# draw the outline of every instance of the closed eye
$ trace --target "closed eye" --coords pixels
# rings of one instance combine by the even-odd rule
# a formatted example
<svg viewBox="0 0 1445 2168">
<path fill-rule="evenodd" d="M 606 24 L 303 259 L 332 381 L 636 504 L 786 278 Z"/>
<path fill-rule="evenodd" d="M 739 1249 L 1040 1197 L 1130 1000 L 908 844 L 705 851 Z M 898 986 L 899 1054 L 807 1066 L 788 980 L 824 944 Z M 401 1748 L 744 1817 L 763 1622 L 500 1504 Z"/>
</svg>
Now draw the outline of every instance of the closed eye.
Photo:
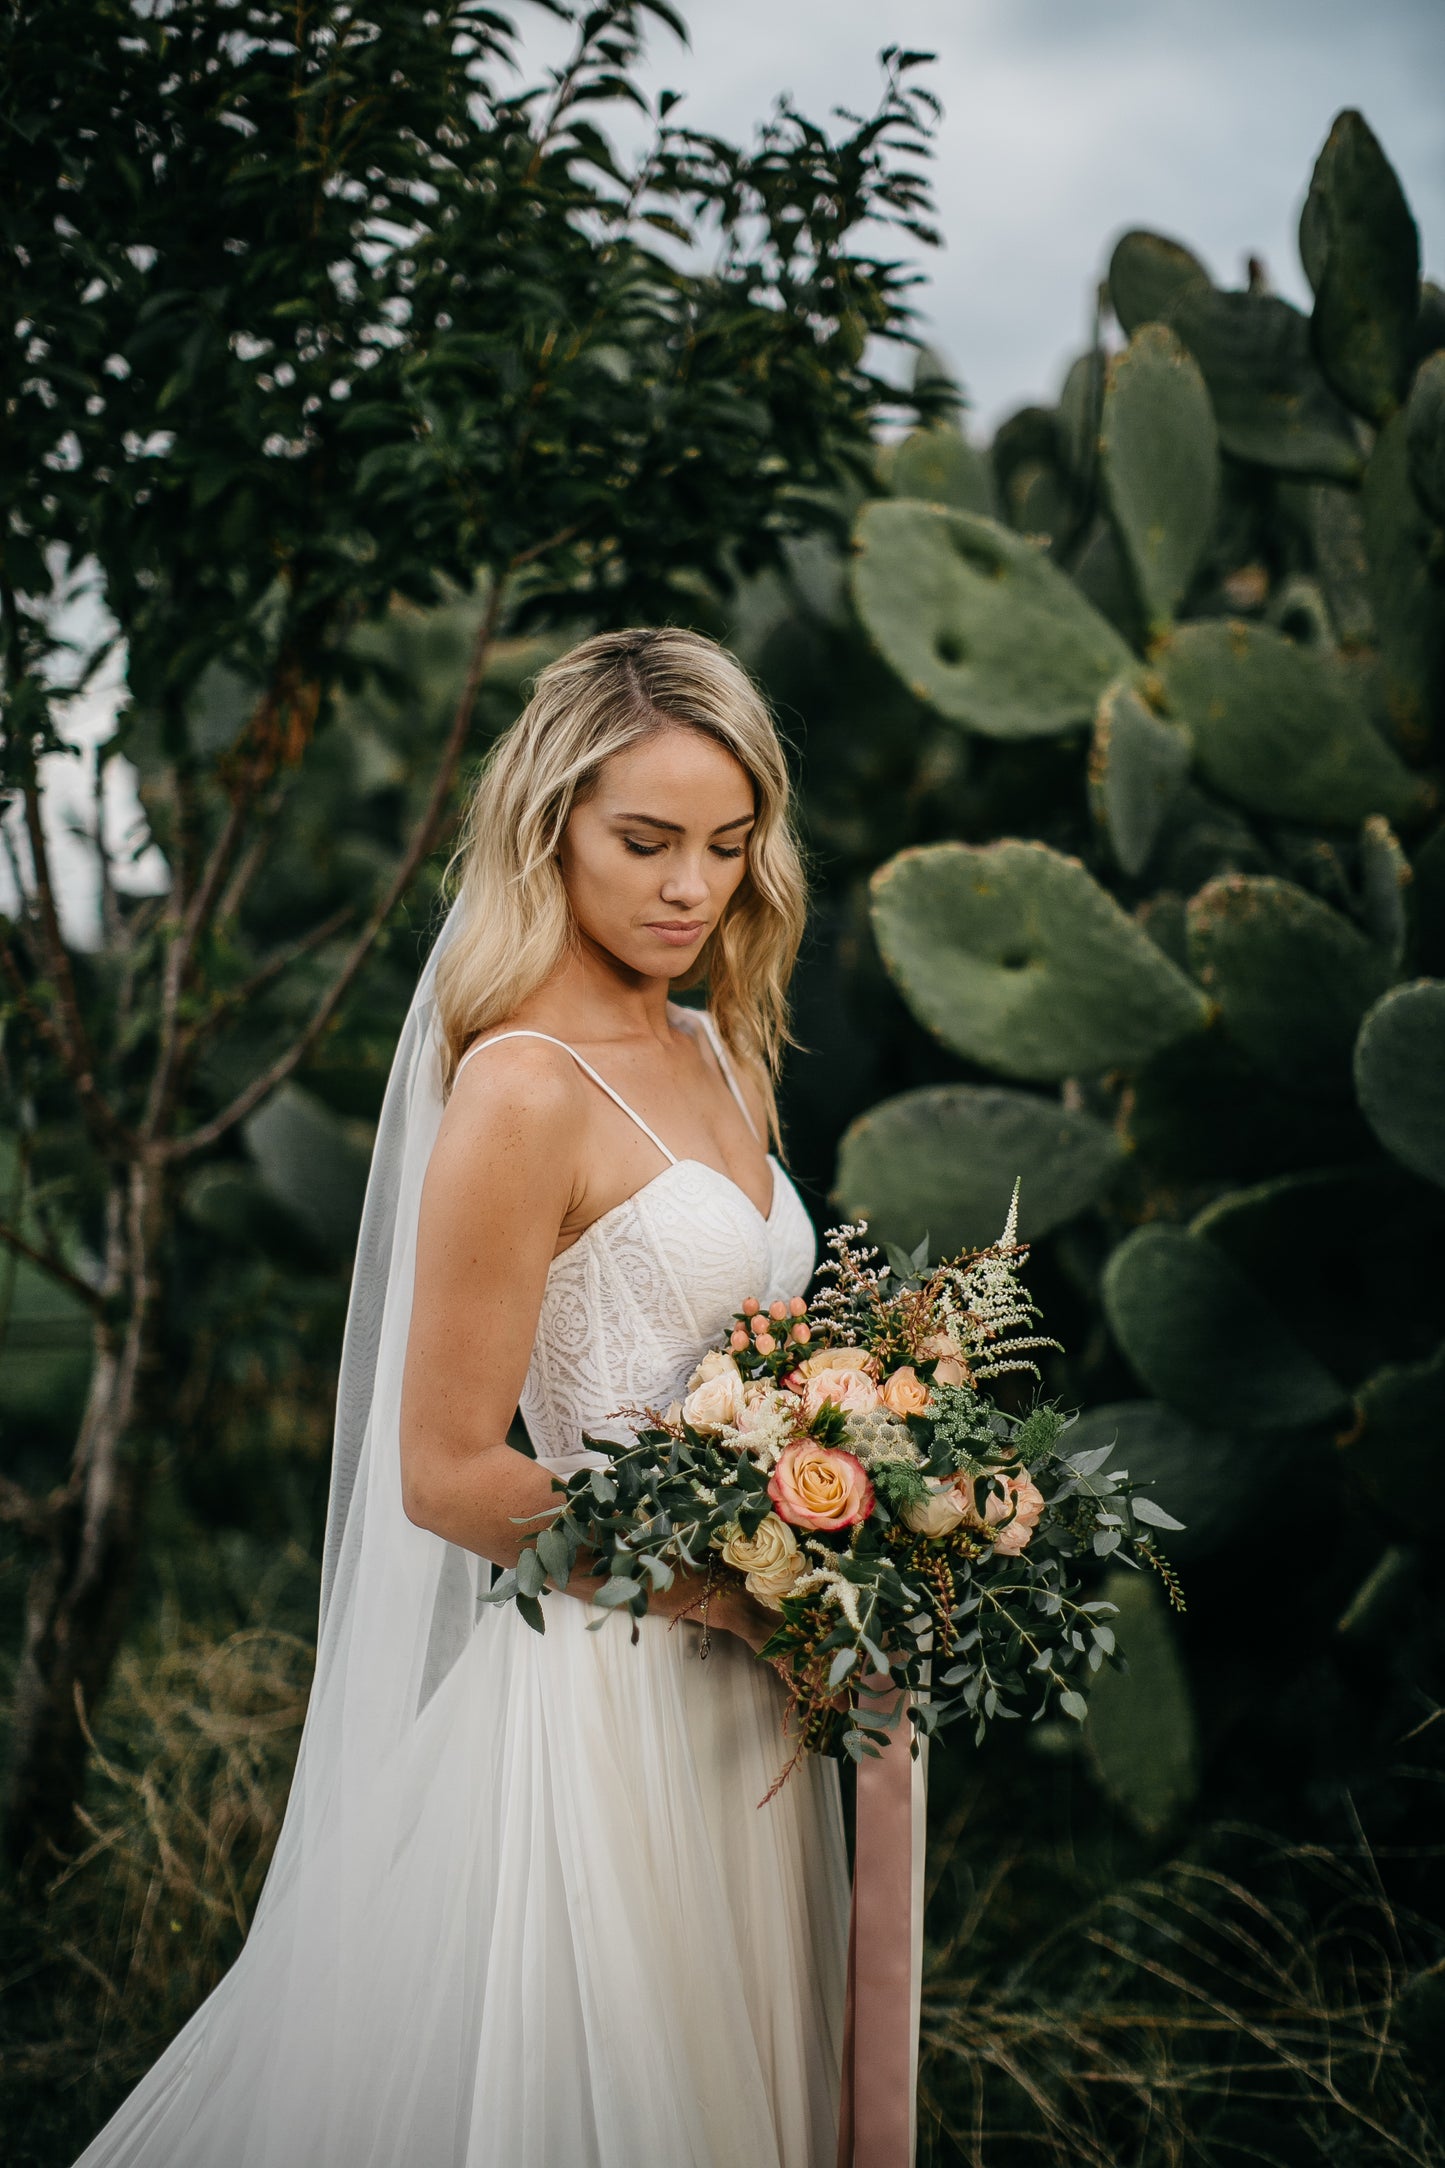
<svg viewBox="0 0 1445 2168">
<path fill-rule="evenodd" d="M 630 837 L 623 837 L 624 848 L 634 855 L 649 857 L 655 856 L 667 847 L 665 844 L 648 845 Z M 712 846 L 715 855 L 724 860 L 736 860 L 744 855 L 743 846 Z"/>
</svg>

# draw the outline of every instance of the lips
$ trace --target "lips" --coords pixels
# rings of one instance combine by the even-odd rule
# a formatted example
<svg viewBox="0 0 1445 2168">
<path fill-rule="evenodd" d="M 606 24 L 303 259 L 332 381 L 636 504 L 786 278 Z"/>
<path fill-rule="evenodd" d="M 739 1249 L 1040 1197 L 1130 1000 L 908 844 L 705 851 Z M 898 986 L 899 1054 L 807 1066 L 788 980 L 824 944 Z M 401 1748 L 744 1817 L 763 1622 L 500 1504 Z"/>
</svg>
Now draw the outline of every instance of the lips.
<svg viewBox="0 0 1445 2168">
<path fill-rule="evenodd" d="M 692 945 L 706 930 L 706 921 L 690 921 L 686 922 L 651 922 L 647 929 L 670 945 L 683 946 Z"/>
</svg>

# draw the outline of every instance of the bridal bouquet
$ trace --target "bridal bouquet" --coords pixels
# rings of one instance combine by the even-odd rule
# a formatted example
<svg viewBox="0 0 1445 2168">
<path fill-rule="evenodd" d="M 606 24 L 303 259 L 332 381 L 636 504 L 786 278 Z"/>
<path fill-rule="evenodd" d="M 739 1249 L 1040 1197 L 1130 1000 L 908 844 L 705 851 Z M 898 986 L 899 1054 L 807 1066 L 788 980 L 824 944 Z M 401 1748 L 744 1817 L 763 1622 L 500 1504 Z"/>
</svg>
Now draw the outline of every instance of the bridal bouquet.
<svg viewBox="0 0 1445 2168">
<path fill-rule="evenodd" d="M 620 1411 L 635 1427 L 629 1441 L 587 1440 L 611 1462 L 570 1476 L 563 1509 L 495 1582 L 488 1600 L 514 1599 L 532 1626 L 545 1630 L 540 1597 L 550 1582 L 563 1587 L 584 1545 L 609 1568 L 595 1603 L 639 1616 L 678 1571 L 737 1576 L 780 1621 L 760 1654 L 782 1660 L 800 1752 L 876 1754 L 890 1724 L 865 1682 L 882 1674 L 910 1690 L 912 1720 L 930 1733 L 965 1717 L 981 1742 L 991 1721 L 1057 1710 L 1082 1722 L 1087 1678 L 1105 1662 L 1124 1668 L 1109 1621 L 1117 1607 L 1089 1596 L 1070 1569 L 1074 1561 L 1112 1557 L 1158 1572 L 1173 1604 L 1183 1605 L 1155 1531 L 1182 1526 L 1127 1476 L 1110 1445 L 1071 1455 L 1066 1434 L 1076 1418 L 1037 1398 L 1020 1414 L 999 1406 L 984 1388 L 1006 1372 L 1039 1370 L 1023 1351 L 1061 1343 L 1031 1329 L 1040 1316 L 1019 1275 L 1029 1245 L 1016 1241 L 1018 1184 L 1003 1234 L 995 1244 L 929 1265 L 925 1244 L 912 1253 L 867 1247 L 865 1223 L 834 1229 L 813 1302 L 743 1300 L 724 1342 L 705 1355 L 678 1404 Z"/>
</svg>

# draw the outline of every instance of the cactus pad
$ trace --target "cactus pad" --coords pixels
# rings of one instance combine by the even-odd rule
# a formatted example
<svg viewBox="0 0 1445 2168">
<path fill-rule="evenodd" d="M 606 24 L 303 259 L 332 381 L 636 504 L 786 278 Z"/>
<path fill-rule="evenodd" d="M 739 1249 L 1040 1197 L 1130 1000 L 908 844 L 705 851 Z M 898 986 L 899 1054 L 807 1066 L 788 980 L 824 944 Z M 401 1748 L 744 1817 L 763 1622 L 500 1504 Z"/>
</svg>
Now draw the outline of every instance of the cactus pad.
<svg viewBox="0 0 1445 2168">
<path fill-rule="evenodd" d="M 1213 536 L 1220 480 L 1217 435 L 1208 391 L 1197 364 L 1165 325 L 1147 323 L 1109 364 L 1100 433 L 1099 457 L 1105 493 L 1136 584 L 1148 627 L 1155 631 L 1171 621 Z"/>
<path fill-rule="evenodd" d="M 1405 412 L 1405 432 L 1411 480 L 1421 503 L 1437 522 L 1445 523 L 1445 350 L 1440 350 L 1423 363 L 1414 380 Z"/>
<path fill-rule="evenodd" d="M 1109 300 L 1122 330 L 1131 337 L 1143 323 L 1164 321 L 1183 292 L 1195 286 L 1212 286 L 1206 266 L 1183 245 L 1145 230 L 1135 229 L 1124 233 L 1113 250 L 1108 275 Z"/>
<path fill-rule="evenodd" d="M 1418 481 L 1413 475 L 1409 436 L 1415 404 L 1411 404 L 1380 431 L 1366 471 L 1361 496 L 1370 596 L 1384 670 L 1387 710 L 1392 733 L 1399 745 L 1422 750 L 1428 745 L 1445 691 L 1445 613 L 1434 560 L 1440 549 L 1439 532 L 1420 497 Z"/>
<path fill-rule="evenodd" d="M 1311 351 L 1309 320 L 1288 301 L 1272 294 L 1190 287 L 1181 293 L 1169 315 L 1169 323 L 1196 358 L 1209 385 L 1222 447 L 1235 457 L 1288 472 L 1345 481 L 1357 475 L 1363 463 L 1352 419 L 1325 382 Z"/>
<path fill-rule="evenodd" d="M 993 1242 L 1008 1213 L 1014 1178 L 1021 1175 L 1021 1236 L 1034 1241 L 1086 1208 L 1106 1189 L 1118 1168 L 1122 1152 L 1112 1130 L 1095 1117 L 1032 1093 L 998 1087 L 944 1085 L 916 1090 L 883 1102 L 856 1121 L 842 1138 L 834 1195 L 850 1219 L 865 1218 L 875 1235 L 912 1249 L 927 1233 L 933 1255 Z"/>
<path fill-rule="evenodd" d="M 1195 974 L 1219 1006 L 1231 1038 L 1262 1071 L 1284 1084 L 1312 1095 L 1344 1095 L 1350 1090 L 1350 1058 L 1361 1018 L 1394 977 L 1391 957 L 1340 913 L 1301 888 L 1278 877 L 1235 875 L 1211 881 L 1191 900 L 1188 911 L 1189 954 Z"/>
<path fill-rule="evenodd" d="M 1054 734 L 1088 721 L 1103 686 L 1131 662 L 1130 651 L 1116 632 L 1034 546 L 993 521 L 908 500 L 882 500 L 865 505 L 856 524 L 853 582 L 858 616 L 881 655 L 914 694 L 951 720 L 989 736 L 1014 739 Z"/>
<path fill-rule="evenodd" d="M 918 1018 L 954 1051 L 1014 1077 L 1047 1081 L 1139 1060 L 1202 1023 L 1207 1000 L 1076 860 L 1035 842 L 1007 840 L 979 847 L 948 843 L 905 851 L 877 871 L 872 882 L 873 924 L 885 962 Z"/>
<path fill-rule="evenodd" d="M 1107 689 L 1099 704 L 1089 762 L 1090 801 L 1107 832 L 1120 868 L 1132 877 L 1140 876 L 1190 767 L 1191 747 L 1188 731 L 1155 715 L 1128 681 L 1120 679 Z"/>
<path fill-rule="evenodd" d="M 1402 1164 L 1435 1183 L 1445 1185 L 1445 980 L 1419 979 L 1391 989 L 1368 1012 L 1360 1029 L 1354 1055 L 1355 1082 L 1361 1108 L 1380 1142 Z"/>
<path fill-rule="evenodd" d="M 1316 299 L 1311 329 L 1314 351 L 1330 384 L 1353 409 L 1378 425 L 1395 410 L 1408 373 L 1419 302 L 1419 234 L 1398 179 L 1375 136 L 1357 111 L 1345 110 L 1337 116 L 1315 166 L 1299 227 L 1300 257 Z"/>
<path fill-rule="evenodd" d="M 1229 620 L 1203 620 L 1180 627 L 1160 642 L 1153 657 L 1171 713 L 1191 730 L 1196 770 L 1206 783 L 1254 812 L 1294 821 L 1353 825 L 1373 811 L 1398 821 L 1428 801 L 1428 790 L 1382 740 L 1368 719 L 1356 683 L 1330 656 L 1299 646 L 1267 628 Z"/>
<path fill-rule="evenodd" d="M 1297 1428 L 1341 1413 L 1347 1397 L 1340 1383 L 1292 1334 L 1260 1290 L 1213 1243 L 1177 1225 L 1149 1224 L 1134 1229 L 1109 1257 L 1102 1280 L 1103 1303 L 1114 1336 L 1134 1372 L 1151 1392 L 1195 1421 L 1248 1431 Z"/>
<path fill-rule="evenodd" d="M 988 456 L 969 441 L 960 430 L 944 423 L 914 430 L 896 446 L 886 464 L 886 484 L 894 497 L 922 500 L 969 512 L 992 516 L 995 509 L 992 469 Z"/>
<path fill-rule="evenodd" d="M 1424 1532 L 1445 1533 L 1445 1496 L 1439 1481 L 1442 1439 L 1445 1435 L 1445 1346 L 1443 1342 L 1427 1360 L 1386 1365 L 1365 1382 L 1355 1397 L 1355 1420 L 1337 1440 L 1346 1469 L 1401 1531 L 1416 1539 Z"/>
<path fill-rule="evenodd" d="M 1117 1568 L 1106 1579 L 1099 1594 L 1119 1609 L 1113 1625 L 1129 1659 L 1127 1674 L 1104 1666 L 1091 1683 L 1085 1741 L 1091 1764 L 1101 1786 L 1147 1838 L 1162 1837 L 1192 1800 L 1197 1789 L 1199 1754 L 1187 1676 L 1177 1650 L 1165 1603 L 1154 1577 Z"/>
</svg>

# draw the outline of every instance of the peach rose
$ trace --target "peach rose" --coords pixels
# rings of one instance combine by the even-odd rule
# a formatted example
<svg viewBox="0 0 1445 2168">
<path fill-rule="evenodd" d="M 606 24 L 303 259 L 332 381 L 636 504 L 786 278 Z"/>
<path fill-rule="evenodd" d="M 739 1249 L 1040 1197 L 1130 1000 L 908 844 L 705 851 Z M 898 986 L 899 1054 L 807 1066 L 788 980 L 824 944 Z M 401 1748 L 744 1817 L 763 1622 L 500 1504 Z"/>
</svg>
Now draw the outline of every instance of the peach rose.
<svg viewBox="0 0 1445 2168">
<path fill-rule="evenodd" d="M 971 1373 L 963 1360 L 961 1346 L 951 1333 L 941 1332 L 922 1342 L 919 1352 L 922 1357 L 936 1359 L 934 1382 L 938 1384 L 958 1386 L 971 1382 Z"/>
<path fill-rule="evenodd" d="M 826 1348 L 809 1357 L 797 1367 L 803 1381 L 802 1394 L 809 1417 L 815 1416 L 824 1401 L 830 1400 L 844 1410 L 861 1413 L 877 1409 L 880 1399 L 879 1390 L 870 1369 L 871 1359 L 866 1350 L 859 1348 Z"/>
<path fill-rule="evenodd" d="M 841 1409 L 858 1413 L 870 1412 L 878 1407 L 880 1397 L 876 1384 L 865 1371 L 839 1368 L 806 1380 L 803 1396 L 804 1407 L 810 1420 L 818 1414 L 824 1403 L 831 1402 Z"/>
<path fill-rule="evenodd" d="M 930 1486 L 930 1494 L 926 1499 L 913 1502 L 903 1508 L 901 1516 L 905 1525 L 914 1532 L 929 1538 L 939 1538 L 950 1534 L 964 1519 L 968 1511 L 967 1503 L 954 1482 L 941 1481 Z"/>
<path fill-rule="evenodd" d="M 993 1538 L 993 1549 L 1001 1555 L 1016 1556 L 1028 1545 L 1044 1509 L 1045 1499 L 1027 1474 L 1018 1477 L 1006 1476 L 1000 1477 L 1007 1495 L 1002 1498 L 992 1491 L 986 1499 L 983 1526 L 999 1531 Z M 970 1511 L 967 1517 L 977 1523 L 977 1516 Z"/>
<path fill-rule="evenodd" d="M 767 1490 L 783 1519 L 795 1525 L 824 1530 L 851 1526 L 867 1518 L 874 1506 L 874 1488 L 863 1466 L 853 1454 L 803 1438 L 785 1447 L 770 1477 Z"/>
<path fill-rule="evenodd" d="M 721 1557 L 729 1565 L 744 1573 L 747 1589 L 769 1608 L 780 1609 L 782 1599 L 804 1568 L 804 1560 L 793 1532 L 776 1514 L 769 1513 L 751 1538 L 736 1532 L 721 1546 Z"/>
<path fill-rule="evenodd" d="M 830 1369 L 870 1369 L 873 1359 L 866 1349 L 856 1346 L 830 1347 L 817 1350 L 802 1366 L 805 1376 L 816 1376 Z"/>
<path fill-rule="evenodd" d="M 682 1418 L 693 1428 L 701 1432 L 714 1432 L 727 1425 L 737 1425 L 744 1411 L 744 1381 L 731 1356 L 719 1355 L 716 1367 L 689 1392 L 682 1405 Z"/>
<path fill-rule="evenodd" d="M 917 1375 L 916 1370 L 911 1365 L 901 1367 L 887 1377 L 880 1388 L 880 1396 L 885 1406 L 894 1414 L 900 1417 L 925 1414 L 929 1400 L 929 1388 Z"/>
</svg>

